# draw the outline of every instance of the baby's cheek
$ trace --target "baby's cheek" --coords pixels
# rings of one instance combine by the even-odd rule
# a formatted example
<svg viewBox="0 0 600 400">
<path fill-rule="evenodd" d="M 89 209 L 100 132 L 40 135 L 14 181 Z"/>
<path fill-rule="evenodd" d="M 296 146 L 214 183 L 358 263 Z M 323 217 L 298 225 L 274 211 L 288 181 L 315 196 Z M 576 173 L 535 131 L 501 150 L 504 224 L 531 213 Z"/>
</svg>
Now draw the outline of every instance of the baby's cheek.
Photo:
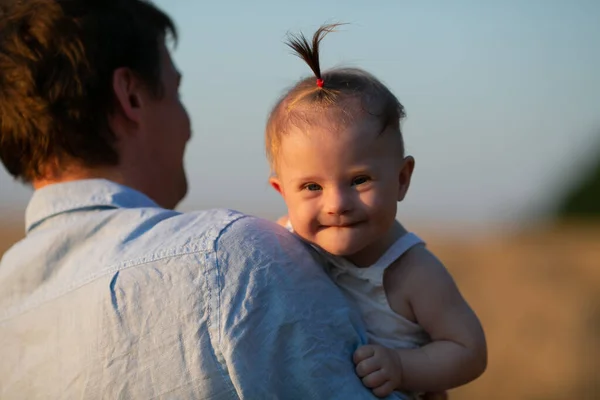
<svg viewBox="0 0 600 400">
<path fill-rule="evenodd" d="M 364 201 L 368 208 L 368 213 L 370 216 L 371 221 L 381 224 L 387 225 L 388 222 L 395 220 L 396 216 L 397 208 L 397 202 L 394 197 L 388 196 L 373 196 L 368 202 Z"/>
<path fill-rule="evenodd" d="M 386 200 L 376 193 L 365 193 L 361 198 L 361 205 L 364 211 L 372 217 L 382 212 L 382 211 L 386 206 Z"/>
<path fill-rule="evenodd" d="M 290 217 L 295 230 L 299 234 L 304 237 L 308 237 L 313 235 L 316 228 L 317 222 L 317 214 L 314 209 L 311 205 L 305 202 L 302 204 L 298 204 L 295 208 L 294 206 L 294 211 L 290 210 Z"/>
</svg>

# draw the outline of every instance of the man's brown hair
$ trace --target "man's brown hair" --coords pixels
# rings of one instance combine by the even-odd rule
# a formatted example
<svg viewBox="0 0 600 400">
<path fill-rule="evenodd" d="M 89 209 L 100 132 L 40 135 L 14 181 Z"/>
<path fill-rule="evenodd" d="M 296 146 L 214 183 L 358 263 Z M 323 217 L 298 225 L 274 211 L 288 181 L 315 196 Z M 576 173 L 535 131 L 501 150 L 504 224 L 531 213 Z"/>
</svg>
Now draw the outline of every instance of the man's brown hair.
<svg viewBox="0 0 600 400">
<path fill-rule="evenodd" d="M 116 138 L 109 126 L 108 117 L 114 111 L 115 103 L 112 81 L 114 70 L 123 67 L 131 69 L 157 96 L 161 95 L 160 67 L 161 63 L 160 51 L 161 41 L 169 35 L 176 39 L 176 28 L 169 17 L 149 2 L 142 0 L 15 0 L 0 11 L 0 158 L 11 176 L 27 182 L 43 177 L 45 167 L 52 163 L 75 161 L 89 167 L 118 164 L 119 159 L 114 146 Z"/>
<path fill-rule="evenodd" d="M 396 128 L 401 140 L 401 156 L 405 155 L 400 128 L 400 120 L 405 117 L 405 110 L 394 94 L 381 82 L 371 74 L 359 68 L 336 68 L 321 72 L 319 57 L 319 48 L 321 40 L 330 32 L 334 31 L 340 24 L 328 24 L 320 27 L 314 34 L 311 43 L 302 34 L 290 36 L 287 44 L 297 56 L 304 60 L 313 72 L 314 76 L 301 79 L 281 97 L 272 110 L 268 119 L 265 136 L 266 152 L 272 171 L 276 169 L 276 159 L 282 139 L 290 125 L 309 124 L 319 119 L 326 113 L 333 111 L 332 115 L 342 123 L 350 123 L 358 111 L 377 117 L 381 121 L 382 131 L 389 126 Z M 350 100 L 360 101 L 361 110 L 352 109 Z"/>
</svg>

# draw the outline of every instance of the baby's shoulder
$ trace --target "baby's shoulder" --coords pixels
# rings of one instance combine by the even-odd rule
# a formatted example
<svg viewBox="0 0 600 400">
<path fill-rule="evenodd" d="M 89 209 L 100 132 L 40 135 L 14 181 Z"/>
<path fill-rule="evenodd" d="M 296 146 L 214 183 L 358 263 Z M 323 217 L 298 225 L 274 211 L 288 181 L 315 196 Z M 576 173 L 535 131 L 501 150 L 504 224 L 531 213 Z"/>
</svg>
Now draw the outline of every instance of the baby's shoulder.
<svg viewBox="0 0 600 400">
<path fill-rule="evenodd" d="M 426 288 L 431 281 L 435 281 L 447 278 L 448 272 L 444 264 L 423 244 L 415 245 L 409 249 L 400 257 L 393 262 L 387 269 L 384 275 L 384 285 L 387 291 L 396 291 L 406 295 Z"/>
</svg>

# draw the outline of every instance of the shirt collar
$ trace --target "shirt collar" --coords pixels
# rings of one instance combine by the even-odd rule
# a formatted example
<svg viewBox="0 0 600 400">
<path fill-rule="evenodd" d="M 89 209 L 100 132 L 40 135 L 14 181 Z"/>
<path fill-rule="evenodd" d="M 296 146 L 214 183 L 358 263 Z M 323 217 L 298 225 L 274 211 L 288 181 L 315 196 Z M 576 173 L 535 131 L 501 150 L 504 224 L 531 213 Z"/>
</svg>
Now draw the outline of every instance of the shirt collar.
<svg viewBox="0 0 600 400">
<path fill-rule="evenodd" d="M 156 203 L 140 192 L 114 182 L 102 179 L 90 179 L 88 180 L 79 180 L 49 185 L 35 191 L 26 209 L 25 219 L 27 233 L 42 221 L 58 214 L 97 207 L 107 208 L 124 208 L 159 207 Z"/>
</svg>

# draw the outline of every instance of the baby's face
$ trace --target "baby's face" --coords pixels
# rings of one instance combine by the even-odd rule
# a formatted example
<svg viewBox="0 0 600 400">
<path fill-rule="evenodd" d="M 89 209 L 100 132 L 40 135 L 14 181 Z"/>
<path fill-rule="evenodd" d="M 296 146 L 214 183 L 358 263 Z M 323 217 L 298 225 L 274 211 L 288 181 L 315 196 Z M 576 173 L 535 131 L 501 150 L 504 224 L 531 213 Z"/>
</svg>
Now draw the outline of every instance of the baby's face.
<svg viewBox="0 0 600 400">
<path fill-rule="evenodd" d="M 399 133 L 390 127 L 381 132 L 381 123 L 375 118 L 368 116 L 363 118 L 356 118 L 349 126 L 334 127 L 327 123 L 316 126 L 308 126 L 291 130 L 283 138 L 277 160 L 277 176 L 271 179 L 272 186 L 281 193 L 286 203 L 290 221 L 296 233 L 330 253 L 348 258 L 358 264 L 374 262 L 389 245 L 386 240 L 395 221 L 397 202 L 403 199 L 409 184 L 413 165 L 412 158 L 402 159 Z"/>
</svg>

